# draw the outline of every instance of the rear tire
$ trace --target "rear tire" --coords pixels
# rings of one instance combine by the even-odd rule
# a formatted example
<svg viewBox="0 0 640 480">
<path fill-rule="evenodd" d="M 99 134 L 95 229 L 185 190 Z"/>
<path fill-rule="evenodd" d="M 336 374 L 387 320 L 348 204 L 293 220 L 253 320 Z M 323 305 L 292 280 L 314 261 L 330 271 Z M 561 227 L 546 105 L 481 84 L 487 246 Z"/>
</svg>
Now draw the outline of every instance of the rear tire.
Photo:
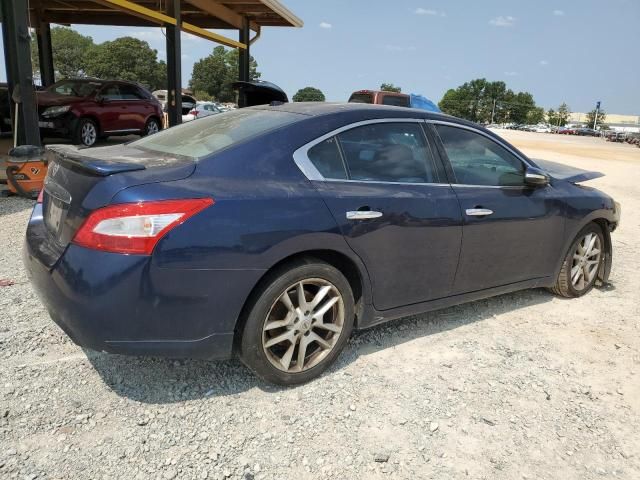
<svg viewBox="0 0 640 480">
<path fill-rule="evenodd" d="M 342 273 L 332 266 L 315 259 L 304 259 L 275 271 L 267 277 L 251 301 L 247 314 L 240 342 L 240 357 L 245 364 L 260 377 L 270 383 L 286 386 L 304 383 L 317 377 L 336 360 L 350 336 L 354 321 L 354 301 L 351 287 Z"/>
<path fill-rule="evenodd" d="M 79 118 L 73 137 L 73 143 L 89 147 L 94 146 L 99 137 L 99 130 L 96 122 L 88 118 Z"/>
<path fill-rule="evenodd" d="M 160 124 L 158 120 L 154 118 L 150 118 L 146 123 L 143 132 L 141 132 L 142 136 L 146 136 L 154 134 L 159 132 L 160 130 Z"/>
<path fill-rule="evenodd" d="M 604 251 L 605 245 L 601 227 L 594 223 L 590 223 L 579 232 L 571 246 L 564 260 L 555 285 L 549 289 L 554 294 L 569 298 L 579 297 L 589 292 L 595 285 L 601 265 L 604 260 Z"/>
</svg>

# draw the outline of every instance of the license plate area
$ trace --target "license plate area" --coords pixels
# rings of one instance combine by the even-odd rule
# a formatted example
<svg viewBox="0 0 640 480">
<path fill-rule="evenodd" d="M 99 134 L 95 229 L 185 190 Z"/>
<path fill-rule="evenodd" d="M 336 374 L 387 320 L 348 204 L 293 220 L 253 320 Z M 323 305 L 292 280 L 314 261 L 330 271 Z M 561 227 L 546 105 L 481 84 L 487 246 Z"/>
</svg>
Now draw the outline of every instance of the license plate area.
<svg viewBox="0 0 640 480">
<path fill-rule="evenodd" d="M 43 203 L 44 211 L 44 218 L 45 224 L 50 231 L 54 234 L 56 238 L 60 238 L 62 232 L 62 228 L 68 207 L 63 201 L 49 194 L 45 196 Z"/>
</svg>

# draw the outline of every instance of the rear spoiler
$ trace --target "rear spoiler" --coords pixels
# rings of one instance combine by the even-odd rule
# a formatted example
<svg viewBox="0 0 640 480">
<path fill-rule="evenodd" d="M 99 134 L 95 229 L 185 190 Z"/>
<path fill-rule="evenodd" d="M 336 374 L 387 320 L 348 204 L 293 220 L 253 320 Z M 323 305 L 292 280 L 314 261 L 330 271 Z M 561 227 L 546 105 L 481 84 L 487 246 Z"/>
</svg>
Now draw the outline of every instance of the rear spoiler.
<svg viewBox="0 0 640 480">
<path fill-rule="evenodd" d="M 107 159 L 97 158 L 84 154 L 84 150 L 92 151 L 89 149 L 80 149 L 76 147 L 67 145 L 53 145 L 47 147 L 45 151 L 45 160 L 48 164 L 53 161 L 63 165 L 72 170 L 79 171 L 86 174 L 103 177 L 118 173 L 136 171 L 145 169 L 144 164 L 122 161 L 119 162 L 117 158 Z"/>
</svg>

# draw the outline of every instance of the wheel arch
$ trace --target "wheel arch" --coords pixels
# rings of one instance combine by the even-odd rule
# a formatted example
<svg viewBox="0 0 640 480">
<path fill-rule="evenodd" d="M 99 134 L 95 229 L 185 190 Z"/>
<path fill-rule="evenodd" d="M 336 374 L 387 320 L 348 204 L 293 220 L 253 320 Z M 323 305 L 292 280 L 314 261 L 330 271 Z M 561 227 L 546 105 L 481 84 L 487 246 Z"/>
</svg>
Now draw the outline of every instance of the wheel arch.
<svg viewBox="0 0 640 480">
<path fill-rule="evenodd" d="M 250 309 L 257 298 L 257 294 L 265 284 L 273 276 L 290 265 L 301 262 L 311 262 L 315 260 L 319 260 L 333 266 L 345 276 L 351 287 L 354 296 L 356 317 L 355 322 L 356 328 L 366 310 L 366 306 L 371 304 L 371 289 L 368 274 L 360 260 L 337 250 L 329 249 L 310 249 L 291 254 L 279 260 L 266 270 L 254 286 L 244 303 L 234 329 L 234 347 L 237 347 Z"/>
</svg>

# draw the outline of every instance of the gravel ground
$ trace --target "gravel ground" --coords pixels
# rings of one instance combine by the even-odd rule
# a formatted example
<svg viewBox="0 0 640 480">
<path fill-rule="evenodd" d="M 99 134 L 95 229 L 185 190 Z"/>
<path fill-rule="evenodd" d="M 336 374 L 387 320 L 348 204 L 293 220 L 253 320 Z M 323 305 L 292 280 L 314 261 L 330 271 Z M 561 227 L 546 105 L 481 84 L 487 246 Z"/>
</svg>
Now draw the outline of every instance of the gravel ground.
<svg viewBox="0 0 640 480">
<path fill-rule="evenodd" d="M 27 281 L 20 257 L 23 232 L 33 202 L 17 199 L 0 199 L 0 278 L 16 282 L 0 289 L 0 478 L 39 479 L 162 479 L 305 479 L 458 478 L 547 479 L 640 478 L 640 405 L 639 264 L 636 245 L 640 232 L 640 197 L 640 150 L 622 145 L 607 145 L 596 139 L 564 139 L 553 135 L 506 132 L 511 140 L 532 156 L 603 171 L 608 176 L 590 183 L 612 194 L 623 206 L 622 225 L 614 235 L 614 266 L 610 285 L 577 300 L 563 300 L 539 289 L 519 292 L 398 321 L 355 335 L 335 366 L 318 380 L 293 389 L 274 388 L 258 381 L 238 362 L 175 361 L 124 357 L 85 351 L 74 345 L 48 317 Z M 582 155 L 591 148 L 601 153 L 591 158 L 574 156 L 575 147 Z"/>
</svg>

